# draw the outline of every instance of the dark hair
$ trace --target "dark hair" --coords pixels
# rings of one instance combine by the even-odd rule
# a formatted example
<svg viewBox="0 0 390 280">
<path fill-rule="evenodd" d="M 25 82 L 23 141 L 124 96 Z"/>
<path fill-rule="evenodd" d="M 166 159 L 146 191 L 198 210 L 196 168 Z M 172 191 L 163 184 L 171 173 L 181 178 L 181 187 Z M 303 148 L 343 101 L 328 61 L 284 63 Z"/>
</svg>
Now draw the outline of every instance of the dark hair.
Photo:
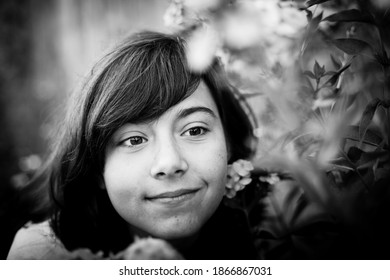
<svg viewBox="0 0 390 280">
<path fill-rule="evenodd" d="M 208 86 L 218 108 L 228 143 L 230 154 L 230 161 L 249 157 L 252 153 L 251 143 L 253 128 L 242 106 L 245 102 L 239 94 L 228 84 L 221 66 L 216 59 L 204 73 L 194 73 L 189 70 L 185 55 L 185 41 L 178 36 L 149 32 L 141 32 L 130 37 L 108 54 L 94 67 L 81 91 L 76 92 L 69 107 L 70 111 L 60 129 L 60 134 L 48 165 L 50 177 L 50 185 L 53 202 L 51 225 L 55 233 L 69 251 L 84 246 L 94 251 L 115 252 L 123 249 L 132 241 L 125 222 L 115 211 L 106 192 L 99 187 L 102 182 L 102 172 L 104 164 L 104 153 L 106 145 L 115 130 L 127 122 L 137 122 L 156 119 L 171 107 L 177 104 L 195 91 L 202 79 Z"/>
</svg>

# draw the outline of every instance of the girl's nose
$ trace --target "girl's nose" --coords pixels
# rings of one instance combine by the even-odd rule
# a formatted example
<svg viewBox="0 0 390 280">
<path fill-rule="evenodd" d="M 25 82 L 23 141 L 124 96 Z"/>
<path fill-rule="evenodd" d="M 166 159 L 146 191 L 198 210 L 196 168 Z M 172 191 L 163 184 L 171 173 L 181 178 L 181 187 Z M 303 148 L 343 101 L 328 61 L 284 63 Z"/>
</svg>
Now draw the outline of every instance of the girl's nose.
<svg viewBox="0 0 390 280">
<path fill-rule="evenodd" d="M 169 177 L 180 177 L 186 172 L 188 168 L 188 164 L 178 146 L 174 141 L 160 141 L 162 142 L 157 144 L 157 148 L 154 156 L 154 160 L 151 167 L 151 176 L 157 179 L 161 179 Z"/>
</svg>

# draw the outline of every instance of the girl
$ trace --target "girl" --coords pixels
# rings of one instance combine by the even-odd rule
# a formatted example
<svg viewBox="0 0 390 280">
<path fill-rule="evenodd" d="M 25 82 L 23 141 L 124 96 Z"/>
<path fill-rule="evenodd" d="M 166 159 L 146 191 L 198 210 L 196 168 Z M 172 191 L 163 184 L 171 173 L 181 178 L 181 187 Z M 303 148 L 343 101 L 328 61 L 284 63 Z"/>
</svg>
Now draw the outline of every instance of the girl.
<svg viewBox="0 0 390 280">
<path fill-rule="evenodd" d="M 150 32 L 143 32 L 130 37 L 106 56 L 94 67 L 81 92 L 77 92 L 69 108 L 69 112 L 58 134 L 58 139 L 44 171 L 38 180 L 49 186 L 51 198 L 47 221 L 21 229 L 16 236 L 8 256 L 9 259 L 33 258 L 54 259 L 68 258 L 71 251 L 84 247 L 94 252 L 103 251 L 105 255 L 123 250 L 138 237 L 150 236 L 167 240 L 187 259 L 251 259 L 257 256 L 245 217 L 240 212 L 227 207 L 222 203 L 228 178 L 228 164 L 252 156 L 253 139 L 251 122 L 241 106 L 245 104 L 240 96 L 228 84 L 217 60 L 203 73 L 199 74 L 189 71 L 185 57 L 185 42 L 179 37 Z"/>
</svg>

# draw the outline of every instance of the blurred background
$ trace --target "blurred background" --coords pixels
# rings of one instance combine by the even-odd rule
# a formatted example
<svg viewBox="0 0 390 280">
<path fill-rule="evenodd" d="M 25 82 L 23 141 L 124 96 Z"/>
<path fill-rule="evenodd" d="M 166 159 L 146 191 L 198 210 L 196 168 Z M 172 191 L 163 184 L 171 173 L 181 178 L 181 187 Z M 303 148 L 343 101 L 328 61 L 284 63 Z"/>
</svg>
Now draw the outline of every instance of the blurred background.
<svg viewBox="0 0 390 280">
<path fill-rule="evenodd" d="M 28 179 L 28 175 L 34 172 L 42 163 L 43 157 L 47 151 L 50 128 L 56 118 L 62 118 L 64 101 L 97 59 L 111 46 L 130 33 L 144 29 L 164 31 L 163 15 L 169 4 L 168 0 L 44 0 L 37 1 L 27 0 L 1 0 L 0 5 L 0 183 L 0 214 L 2 229 L 0 245 L 1 258 L 5 257 L 17 226 L 17 221 L 13 221 L 14 214 L 7 211 L 18 211 L 13 205 L 17 188 L 22 188 Z"/>
</svg>

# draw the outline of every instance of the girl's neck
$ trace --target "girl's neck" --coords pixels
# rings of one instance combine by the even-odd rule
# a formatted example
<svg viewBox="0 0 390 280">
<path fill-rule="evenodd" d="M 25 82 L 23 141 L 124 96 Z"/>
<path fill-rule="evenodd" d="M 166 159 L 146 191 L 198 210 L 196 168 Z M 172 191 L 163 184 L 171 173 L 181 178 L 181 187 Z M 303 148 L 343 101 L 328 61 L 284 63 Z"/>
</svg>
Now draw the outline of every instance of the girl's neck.
<svg viewBox="0 0 390 280">
<path fill-rule="evenodd" d="M 191 236 L 178 239 L 176 239 L 168 240 L 169 243 L 173 245 L 176 249 L 182 252 L 190 249 L 197 239 L 199 235 L 198 233 Z"/>
<path fill-rule="evenodd" d="M 164 240 L 170 243 L 176 249 L 181 252 L 184 252 L 190 249 L 197 239 L 200 233 L 196 233 L 196 234 L 186 237 L 185 237 L 174 239 Z M 130 233 L 134 236 L 134 240 L 136 240 L 140 238 L 149 238 L 147 237 L 154 238 L 159 238 L 153 236 L 146 232 L 135 227 L 130 225 L 129 228 Z"/>
</svg>

